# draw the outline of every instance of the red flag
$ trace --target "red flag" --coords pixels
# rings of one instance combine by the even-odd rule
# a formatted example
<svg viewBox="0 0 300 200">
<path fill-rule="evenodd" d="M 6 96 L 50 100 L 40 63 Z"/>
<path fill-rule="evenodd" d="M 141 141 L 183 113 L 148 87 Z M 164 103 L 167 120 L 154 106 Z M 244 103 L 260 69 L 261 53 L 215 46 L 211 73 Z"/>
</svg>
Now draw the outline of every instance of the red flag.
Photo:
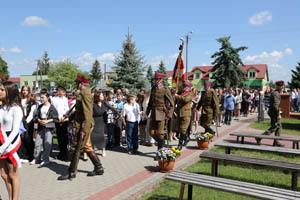
<svg viewBox="0 0 300 200">
<path fill-rule="evenodd" d="M 180 81 L 181 78 L 182 80 L 183 72 L 182 74 L 184 67 L 184 63 L 181 55 L 183 54 L 180 53 L 177 59 L 176 63 L 174 67 L 173 74 L 173 81 L 176 82 L 177 82 L 178 77 Z M 177 69 L 179 68 L 180 70 Z M 181 66 L 178 66 L 179 65 Z"/>
</svg>

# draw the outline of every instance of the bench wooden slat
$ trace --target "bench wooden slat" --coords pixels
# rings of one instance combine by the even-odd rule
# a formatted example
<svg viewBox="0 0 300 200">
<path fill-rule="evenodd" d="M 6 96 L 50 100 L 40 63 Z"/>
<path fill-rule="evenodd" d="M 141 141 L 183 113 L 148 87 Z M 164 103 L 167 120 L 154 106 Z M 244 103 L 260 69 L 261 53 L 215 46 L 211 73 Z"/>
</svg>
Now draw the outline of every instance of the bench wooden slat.
<svg viewBox="0 0 300 200">
<path fill-rule="evenodd" d="M 245 149 L 252 150 L 266 151 L 271 152 L 282 153 L 296 155 L 300 155 L 300 150 L 294 149 L 290 149 L 282 147 L 276 147 L 261 145 L 260 146 L 256 145 L 242 144 L 235 143 L 223 142 L 218 142 L 220 143 L 216 143 L 214 146 L 226 147 L 231 148 Z"/>
<path fill-rule="evenodd" d="M 227 179 L 216 177 L 209 176 L 190 173 L 184 172 L 185 173 L 177 172 L 173 172 L 166 177 L 166 178 L 170 180 L 176 181 L 182 183 L 195 185 L 213 189 L 216 189 L 224 191 L 258 198 L 265 199 L 279 200 L 286 199 L 296 199 L 300 198 L 300 193 L 292 191 L 275 188 L 267 186 L 262 187 L 261 185 L 255 184 L 251 184 L 239 181 L 234 181 Z"/>
<path fill-rule="evenodd" d="M 200 156 L 200 157 L 205 158 L 220 160 L 222 160 L 234 162 L 259 165 L 266 166 L 293 171 L 300 171 L 300 164 L 296 163 L 282 161 L 276 160 L 272 160 L 257 158 L 241 156 L 236 155 L 222 154 L 211 152 L 203 152 Z"/>
<path fill-rule="evenodd" d="M 273 139 L 280 140 L 291 141 L 300 142 L 300 138 L 285 137 L 279 136 L 262 135 L 256 134 L 247 134 L 234 132 L 229 134 L 231 135 L 230 136 L 246 137 L 250 137 L 262 139 Z"/>
<path fill-rule="evenodd" d="M 182 177 L 197 178 L 197 179 L 201 178 L 201 182 L 202 180 L 211 181 L 215 181 L 217 177 L 218 181 L 218 182 L 226 184 L 234 185 L 239 186 L 241 185 L 241 181 L 223 178 L 218 177 L 210 176 L 199 174 L 186 172 L 180 171 L 175 171 L 170 174 L 170 175 L 178 177 Z M 261 185 L 253 183 L 246 182 L 242 182 L 243 184 L 243 186 L 248 187 L 254 189 L 259 189 L 266 192 L 275 192 L 275 193 L 287 195 L 287 191 L 289 195 L 295 196 L 298 198 L 300 198 L 300 192 L 278 188 L 276 188 L 269 186 Z"/>
</svg>

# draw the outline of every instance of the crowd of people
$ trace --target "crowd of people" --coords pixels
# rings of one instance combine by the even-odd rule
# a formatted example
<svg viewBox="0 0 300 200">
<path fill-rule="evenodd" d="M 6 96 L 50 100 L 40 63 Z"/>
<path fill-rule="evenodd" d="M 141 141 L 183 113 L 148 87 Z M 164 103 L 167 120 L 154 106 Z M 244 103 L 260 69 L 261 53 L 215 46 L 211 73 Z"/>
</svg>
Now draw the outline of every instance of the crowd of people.
<svg viewBox="0 0 300 200">
<path fill-rule="evenodd" d="M 165 88 L 162 83 L 163 75 L 158 73 L 154 77 L 154 83 L 151 90 L 140 89 L 139 94 L 119 89 L 107 91 L 95 88 L 91 91 L 89 87 L 89 80 L 83 75 L 77 75 L 77 91 L 68 93 L 64 87 L 59 86 L 55 94 L 51 97 L 46 89 L 41 89 L 39 101 L 31 91 L 30 87 L 26 85 L 22 86 L 20 93 L 16 85 L 9 81 L 3 82 L 0 88 L 0 98 L 1 102 L 0 117 L 1 131 L 0 162 L 1 174 L 6 184 L 11 199 L 18 199 L 20 184 L 17 168 L 23 163 L 38 164 L 42 167 L 50 164 L 50 156 L 63 161 L 71 161 L 68 173 L 59 177 L 58 180 L 64 180 L 76 177 L 79 156 L 84 161 L 91 159 L 95 169 L 87 176 L 103 175 L 104 171 L 100 160 L 93 150 L 96 148 L 102 151 L 101 155 L 105 158 L 107 150 L 126 145 L 128 154 L 140 154 L 138 145 L 153 146 L 157 145 L 158 149 L 163 148 L 166 140 L 178 140 L 178 150 L 189 143 L 191 133 L 199 132 L 199 123 L 204 128 L 204 132 L 216 133 L 209 125 L 214 124 L 219 127 L 223 125 L 231 125 L 232 119 L 239 120 L 241 115 L 247 117 L 249 113 L 257 112 L 261 99 L 267 109 L 270 91 L 265 92 L 254 90 L 235 88 L 218 89 L 214 90 L 210 88 L 211 84 L 206 81 L 203 93 L 199 91 L 188 82 L 183 82 L 181 87 L 177 90 Z M 54 133 L 57 136 L 59 154 L 52 153 Z"/>
<path fill-rule="evenodd" d="M 300 88 L 294 88 L 291 92 L 291 110 L 295 112 L 300 112 Z"/>
</svg>

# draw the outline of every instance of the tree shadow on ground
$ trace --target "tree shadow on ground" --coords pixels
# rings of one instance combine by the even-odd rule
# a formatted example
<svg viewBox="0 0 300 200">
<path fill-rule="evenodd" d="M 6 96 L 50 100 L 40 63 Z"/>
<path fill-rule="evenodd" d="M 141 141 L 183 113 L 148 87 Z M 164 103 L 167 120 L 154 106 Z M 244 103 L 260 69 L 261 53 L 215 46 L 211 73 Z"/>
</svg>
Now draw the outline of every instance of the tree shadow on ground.
<svg viewBox="0 0 300 200">
<path fill-rule="evenodd" d="M 154 195 L 146 199 L 149 200 L 179 200 L 179 198 L 165 196 L 163 195 Z"/>
<path fill-rule="evenodd" d="M 300 123 L 297 124 L 296 123 L 292 123 L 282 122 L 282 128 L 288 130 L 299 131 L 299 135 L 300 133 Z M 298 121 L 300 122 L 300 120 Z"/>
</svg>

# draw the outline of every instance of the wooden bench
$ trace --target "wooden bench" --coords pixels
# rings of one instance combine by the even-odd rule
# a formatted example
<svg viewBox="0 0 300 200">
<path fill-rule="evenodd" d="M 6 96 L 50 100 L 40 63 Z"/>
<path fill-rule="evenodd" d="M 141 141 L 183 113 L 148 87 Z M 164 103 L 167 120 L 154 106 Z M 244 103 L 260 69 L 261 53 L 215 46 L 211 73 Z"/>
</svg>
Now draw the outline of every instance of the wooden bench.
<svg viewBox="0 0 300 200">
<path fill-rule="evenodd" d="M 291 149 L 282 147 L 277 147 L 262 145 L 256 146 L 258 145 L 242 144 L 226 142 L 220 142 L 213 145 L 226 148 L 226 154 L 230 154 L 230 150 L 233 148 L 238 149 L 242 149 L 253 150 L 271 152 L 276 153 L 280 153 L 294 155 L 300 155 L 300 150 L 295 149 Z"/>
<path fill-rule="evenodd" d="M 256 184 L 239 181 L 212 176 L 186 172 L 180 171 L 174 171 L 167 176 L 166 175 L 166 179 L 177 182 L 181 183 L 181 188 L 179 198 L 181 200 L 183 199 L 185 184 L 189 185 L 188 186 L 188 200 L 192 200 L 192 194 L 193 186 L 199 186 L 211 189 L 221 190 L 222 191 L 229 192 L 246 196 L 269 200 L 291 200 L 300 199 L 300 192 L 293 191 Z"/>
<path fill-rule="evenodd" d="M 211 172 L 213 176 L 217 176 L 218 174 L 218 161 L 223 161 L 227 162 L 227 161 L 231 162 L 247 164 L 257 165 L 284 170 L 287 170 L 291 172 L 292 176 L 291 186 L 292 190 L 297 191 L 298 177 L 300 170 L 300 164 L 296 163 L 282 161 L 276 160 L 271 160 L 258 158 L 239 156 L 236 155 L 222 154 L 211 152 L 204 152 L 199 156 L 202 158 L 211 159 L 212 161 L 212 165 Z"/>
<path fill-rule="evenodd" d="M 244 138 L 246 137 L 251 138 L 255 138 L 258 145 L 262 144 L 261 143 L 261 140 L 264 139 L 280 140 L 285 141 L 291 141 L 293 144 L 293 149 L 297 148 L 298 150 L 299 148 L 299 146 L 300 138 L 285 137 L 277 136 L 264 135 L 254 134 L 246 134 L 234 132 L 235 133 L 230 133 L 230 136 L 237 136 L 237 142 L 239 142 L 239 138 L 241 138 L 241 143 L 244 144 Z"/>
</svg>

